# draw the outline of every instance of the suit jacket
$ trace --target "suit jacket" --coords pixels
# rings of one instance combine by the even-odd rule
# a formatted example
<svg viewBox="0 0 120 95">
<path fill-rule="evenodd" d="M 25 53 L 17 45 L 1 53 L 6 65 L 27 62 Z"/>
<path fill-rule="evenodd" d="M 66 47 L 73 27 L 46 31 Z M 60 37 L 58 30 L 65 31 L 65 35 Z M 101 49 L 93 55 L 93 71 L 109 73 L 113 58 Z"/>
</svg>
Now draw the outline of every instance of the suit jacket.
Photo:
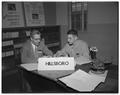
<svg viewBox="0 0 120 95">
<path fill-rule="evenodd" d="M 21 53 L 21 59 L 22 63 L 37 63 L 38 57 L 39 56 L 36 56 L 35 52 L 34 52 L 32 44 L 30 40 L 27 40 L 23 45 Z M 44 43 L 43 39 L 40 43 L 40 44 L 38 48 L 38 50 L 41 50 L 45 55 L 49 55 L 52 56 L 53 54 L 47 47 Z"/>
</svg>

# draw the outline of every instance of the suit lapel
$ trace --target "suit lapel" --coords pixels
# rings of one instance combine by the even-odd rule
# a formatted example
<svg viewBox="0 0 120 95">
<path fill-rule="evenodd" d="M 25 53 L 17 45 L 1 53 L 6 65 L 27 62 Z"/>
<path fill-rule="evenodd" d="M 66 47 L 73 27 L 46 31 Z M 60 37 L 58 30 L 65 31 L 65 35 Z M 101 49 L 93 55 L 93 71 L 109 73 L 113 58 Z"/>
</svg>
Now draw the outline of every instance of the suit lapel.
<svg viewBox="0 0 120 95">
<path fill-rule="evenodd" d="M 32 58 L 35 58 L 35 53 L 32 46 L 32 44 L 29 40 L 29 45 L 30 53 Z"/>
</svg>

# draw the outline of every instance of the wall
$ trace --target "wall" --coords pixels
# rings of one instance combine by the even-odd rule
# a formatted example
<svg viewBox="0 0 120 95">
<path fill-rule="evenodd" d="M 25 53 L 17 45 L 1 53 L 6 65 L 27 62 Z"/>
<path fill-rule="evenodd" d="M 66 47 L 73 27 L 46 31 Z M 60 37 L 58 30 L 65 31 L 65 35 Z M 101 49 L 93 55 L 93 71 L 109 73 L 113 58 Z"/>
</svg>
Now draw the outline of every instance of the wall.
<svg viewBox="0 0 120 95">
<path fill-rule="evenodd" d="M 117 17 L 118 15 L 117 11 L 118 11 L 117 7 L 117 3 L 109 2 L 96 2 L 92 3 L 94 2 L 89 2 L 88 5 L 88 24 L 103 24 L 107 23 L 105 24 L 113 23 L 117 23 L 118 21 Z"/>
<path fill-rule="evenodd" d="M 66 2 L 56 2 L 56 24 L 61 26 L 61 47 L 63 47 L 67 40 L 67 34 L 66 34 L 68 30 L 68 19 L 69 21 L 68 16 L 68 3 Z"/>
<path fill-rule="evenodd" d="M 49 26 L 53 25 L 56 25 L 56 3 L 54 2 L 44 2 L 44 6 L 45 16 L 45 23 L 47 26 L 51 25 Z"/>
<path fill-rule="evenodd" d="M 95 3 L 91 2 L 89 3 L 88 4 L 88 31 L 84 33 L 79 33 L 81 39 L 82 39 L 88 42 L 90 46 L 98 46 L 96 47 L 100 50 L 99 51 L 97 56 L 102 59 L 104 60 L 106 58 L 111 59 L 113 60 L 113 64 L 118 64 L 118 35 L 117 37 L 118 33 L 118 10 L 117 3 L 102 3 L 99 2 Z"/>
<path fill-rule="evenodd" d="M 88 28 L 87 32 L 80 32 L 79 30 L 79 35 L 80 39 L 85 40 L 89 45 L 90 46 L 96 46 L 99 50 L 98 55 L 97 53 L 98 58 L 102 59 L 103 60 L 107 59 L 110 60 L 112 59 L 113 60 L 113 64 L 118 64 L 118 30 L 118 7 L 117 3 L 111 2 L 88 2 Z M 71 15 L 69 15 L 68 8 L 69 4 L 65 2 L 59 3 L 60 2 L 56 3 L 56 23 L 57 25 L 61 25 L 61 36 L 62 48 L 66 42 L 67 37 L 66 34 L 67 30 L 70 28 L 68 24 L 69 24 L 70 20 L 70 19 L 67 17 Z"/>
</svg>

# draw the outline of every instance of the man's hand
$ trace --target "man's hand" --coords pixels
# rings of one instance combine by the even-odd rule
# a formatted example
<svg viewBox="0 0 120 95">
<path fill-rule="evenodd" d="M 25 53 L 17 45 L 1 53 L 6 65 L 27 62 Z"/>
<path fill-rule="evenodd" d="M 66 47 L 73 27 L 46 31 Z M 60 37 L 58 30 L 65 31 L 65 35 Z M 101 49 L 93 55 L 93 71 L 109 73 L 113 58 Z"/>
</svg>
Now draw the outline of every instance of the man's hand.
<svg viewBox="0 0 120 95">
<path fill-rule="evenodd" d="M 58 57 L 60 55 L 60 51 L 58 51 L 55 55 L 54 53 L 54 57 Z"/>
<path fill-rule="evenodd" d="M 63 53 L 60 51 L 58 51 L 55 55 L 54 53 L 54 57 L 68 57 L 68 55 L 64 53 Z"/>
</svg>

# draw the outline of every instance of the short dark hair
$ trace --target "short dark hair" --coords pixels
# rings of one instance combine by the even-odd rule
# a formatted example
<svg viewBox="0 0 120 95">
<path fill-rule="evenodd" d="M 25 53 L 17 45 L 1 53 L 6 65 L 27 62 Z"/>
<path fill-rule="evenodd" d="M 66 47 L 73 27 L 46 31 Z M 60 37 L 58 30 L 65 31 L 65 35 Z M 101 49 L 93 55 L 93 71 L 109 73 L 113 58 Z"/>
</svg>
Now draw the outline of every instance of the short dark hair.
<svg viewBox="0 0 120 95">
<path fill-rule="evenodd" d="M 30 37 L 34 37 L 32 36 L 36 34 L 41 35 L 40 31 L 37 29 L 31 29 L 30 36 Z"/>
<path fill-rule="evenodd" d="M 67 34 L 67 35 L 71 34 L 77 36 L 78 36 L 78 32 L 76 30 L 72 29 L 68 31 Z"/>
</svg>

